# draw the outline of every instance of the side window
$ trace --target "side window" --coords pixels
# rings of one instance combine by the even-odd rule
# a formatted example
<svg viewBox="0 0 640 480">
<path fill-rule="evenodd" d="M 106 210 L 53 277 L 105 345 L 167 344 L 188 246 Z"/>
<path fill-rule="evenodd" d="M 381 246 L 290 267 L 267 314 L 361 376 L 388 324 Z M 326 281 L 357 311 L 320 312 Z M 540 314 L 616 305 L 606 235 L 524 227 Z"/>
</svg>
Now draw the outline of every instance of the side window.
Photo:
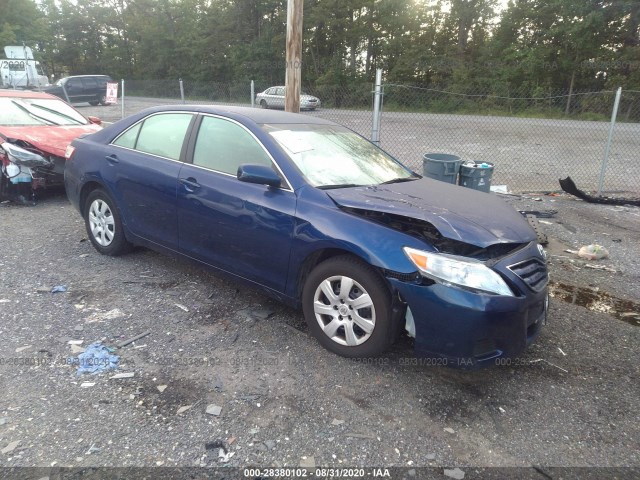
<svg viewBox="0 0 640 480">
<path fill-rule="evenodd" d="M 186 133 L 193 115 L 186 113 L 169 113 L 150 116 L 137 126 L 132 128 L 116 139 L 113 143 L 117 145 L 164 157 L 175 160 L 179 160 Z"/>
<path fill-rule="evenodd" d="M 275 88 L 271 88 L 269 89 L 268 89 L 265 93 L 269 95 L 271 95 L 275 94 L 275 90 L 276 90 Z"/>
<path fill-rule="evenodd" d="M 276 95 L 283 96 L 284 96 L 285 92 L 284 94 L 284 89 L 282 88 L 277 88 L 276 91 Z"/>
<path fill-rule="evenodd" d="M 124 147 L 134 149 L 135 145 L 142 123 L 138 123 L 138 124 L 131 128 L 126 131 L 115 140 L 112 144 Z"/>
<path fill-rule="evenodd" d="M 254 137 L 242 127 L 232 122 L 223 119 L 212 117 L 203 117 L 196 141 L 193 162 L 196 165 L 236 176 L 239 165 L 246 164 L 259 164 L 268 166 L 272 165 L 271 159 Z"/>
<path fill-rule="evenodd" d="M 67 81 L 65 86 L 67 89 L 72 88 L 81 88 L 82 86 L 81 80 L 77 78 L 72 78 Z"/>
<path fill-rule="evenodd" d="M 97 83 L 95 79 L 90 77 L 86 78 L 81 79 L 83 84 L 84 84 L 84 88 L 88 90 L 92 90 L 97 88 Z"/>
</svg>

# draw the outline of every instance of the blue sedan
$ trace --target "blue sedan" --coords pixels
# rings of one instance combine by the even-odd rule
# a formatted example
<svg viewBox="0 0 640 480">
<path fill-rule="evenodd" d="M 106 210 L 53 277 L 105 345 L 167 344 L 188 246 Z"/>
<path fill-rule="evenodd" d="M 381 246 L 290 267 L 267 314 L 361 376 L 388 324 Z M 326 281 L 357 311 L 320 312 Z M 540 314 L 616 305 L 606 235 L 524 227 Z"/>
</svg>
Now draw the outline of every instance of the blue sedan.
<svg viewBox="0 0 640 480">
<path fill-rule="evenodd" d="M 521 215 L 496 196 L 420 177 L 374 145 L 348 129 L 328 121 L 295 114 L 247 108 L 203 106 L 167 106 L 148 109 L 73 142 L 67 150 L 65 181 L 68 197 L 84 218 L 89 238 L 100 254 L 120 256 L 136 244 L 187 258 L 251 284 L 286 303 L 301 309 L 312 333 L 325 348 L 345 357 L 370 357 L 384 352 L 404 332 L 415 338 L 416 353 L 440 364 L 471 367 L 495 364 L 498 358 L 518 354 L 537 337 L 547 313 L 547 268 L 544 252 L 531 228 Z"/>
</svg>

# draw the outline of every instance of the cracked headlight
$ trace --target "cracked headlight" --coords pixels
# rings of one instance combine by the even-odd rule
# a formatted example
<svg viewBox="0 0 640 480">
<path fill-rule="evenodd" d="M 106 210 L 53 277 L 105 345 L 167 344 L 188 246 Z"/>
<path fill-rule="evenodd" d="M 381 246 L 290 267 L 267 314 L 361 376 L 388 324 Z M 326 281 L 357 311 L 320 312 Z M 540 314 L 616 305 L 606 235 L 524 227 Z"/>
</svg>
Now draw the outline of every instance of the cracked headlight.
<svg viewBox="0 0 640 480">
<path fill-rule="evenodd" d="M 403 251 L 424 276 L 434 279 L 442 283 L 456 285 L 489 293 L 510 296 L 515 296 L 510 288 L 498 274 L 486 266 L 482 262 L 467 258 L 423 251 L 404 246 Z"/>
<path fill-rule="evenodd" d="M 50 162 L 42 156 L 36 153 L 27 150 L 11 143 L 5 142 L 0 145 L 7 155 L 11 162 L 21 166 L 32 168 L 50 165 Z"/>
</svg>

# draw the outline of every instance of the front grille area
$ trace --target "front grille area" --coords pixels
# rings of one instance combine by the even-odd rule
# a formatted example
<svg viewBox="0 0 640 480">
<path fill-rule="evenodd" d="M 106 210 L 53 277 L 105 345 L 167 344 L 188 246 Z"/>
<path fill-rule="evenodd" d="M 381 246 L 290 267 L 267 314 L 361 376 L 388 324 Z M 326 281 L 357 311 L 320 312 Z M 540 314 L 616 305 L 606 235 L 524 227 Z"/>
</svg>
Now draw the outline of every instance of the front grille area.
<svg viewBox="0 0 640 480">
<path fill-rule="evenodd" d="M 548 271 L 545 263 L 538 259 L 532 258 L 508 267 L 512 272 L 520 278 L 533 290 L 537 292 L 543 289 L 548 284 Z"/>
</svg>

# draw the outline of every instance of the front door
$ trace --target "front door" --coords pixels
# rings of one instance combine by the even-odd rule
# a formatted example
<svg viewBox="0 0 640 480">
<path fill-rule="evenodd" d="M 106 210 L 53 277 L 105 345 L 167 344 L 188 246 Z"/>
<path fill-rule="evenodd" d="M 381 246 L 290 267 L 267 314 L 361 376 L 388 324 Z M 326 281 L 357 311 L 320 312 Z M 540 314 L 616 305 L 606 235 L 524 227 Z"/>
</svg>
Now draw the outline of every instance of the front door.
<svg viewBox="0 0 640 480">
<path fill-rule="evenodd" d="M 213 116 L 202 116 L 190 163 L 184 163 L 178 177 L 178 221 L 180 250 L 185 254 L 216 267 L 281 292 L 285 290 L 297 198 L 284 179 L 281 189 L 238 181 L 236 174 L 239 166 L 245 164 L 257 164 L 268 165 L 276 169 L 270 156 L 259 142 L 245 127 L 231 120 Z"/>
</svg>

